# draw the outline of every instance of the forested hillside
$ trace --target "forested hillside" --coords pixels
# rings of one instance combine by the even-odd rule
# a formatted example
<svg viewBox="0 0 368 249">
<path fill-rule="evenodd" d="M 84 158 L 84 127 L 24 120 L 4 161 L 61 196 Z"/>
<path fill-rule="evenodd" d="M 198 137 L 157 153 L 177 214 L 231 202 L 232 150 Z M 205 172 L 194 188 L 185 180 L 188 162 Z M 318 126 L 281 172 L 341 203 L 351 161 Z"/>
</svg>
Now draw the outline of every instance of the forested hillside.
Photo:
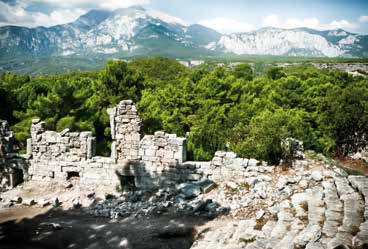
<svg viewBox="0 0 368 249">
<path fill-rule="evenodd" d="M 173 60 L 158 58 L 151 59 L 141 59 L 128 63 L 121 61 L 111 61 L 100 71 L 74 73 L 51 76 L 39 76 L 35 77 L 5 73 L 0 75 L 0 119 L 9 120 L 21 148 L 25 147 L 25 141 L 30 135 L 29 131 L 32 119 L 38 117 L 46 121 L 48 128 L 60 131 L 67 127 L 73 130 L 92 130 L 97 137 L 99 154 L 108 155 L 110 139 L 109 121 L 106 109 L 117 104 L 122 99 L 132 99 L 137 103 L 144 125 L 144 132 L 149 133 L 160 130 L 187 137 L 189 153 L 194 160 L 209 160 L 217 150 L 231 150 L 236 152 L 242 157 L 250 157 L 275 162 L 280 158 L 280 140 L 290 136 L 304 141 L 306 149 L 311 149 L 331 155 L 343 155 L 364 145 L 368 130 L 368 78 L 353 77 L 344 72 L 321 70 L 308 65 L 295 66 L 284 69 L 273 67 L 266 68 L 262 73 L 256 75 L 248 64 L 240 64 L 234 68 L 200 66 L 190 70 Z"/>
</svg>

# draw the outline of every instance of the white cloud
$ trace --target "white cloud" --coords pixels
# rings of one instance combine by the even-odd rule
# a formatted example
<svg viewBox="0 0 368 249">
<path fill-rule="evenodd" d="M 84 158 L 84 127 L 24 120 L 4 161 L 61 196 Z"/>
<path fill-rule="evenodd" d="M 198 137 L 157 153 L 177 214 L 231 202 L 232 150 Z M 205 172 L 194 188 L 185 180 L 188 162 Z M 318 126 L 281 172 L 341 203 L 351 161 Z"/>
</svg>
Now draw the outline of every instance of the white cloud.
<svg viewBox="0 0 368 249">
<path fill-rule="evenodd" d="M 69 8 L 73 7 L 86 8 L 86 7 L 93 8 L 100 8 L 112 10 L 120 8 L 125 8 L 134 5 L 141 5 L 146 4 L 150 2 L 150 0 L 92 0 L 39 0 L 30 0 L 36 3 L 45 3 L 52 4 L 52 5 L 64 8 Z"/>
<path fill-rule="evenodd" d="M 219 17 L 220 18 L 216 18 L 204 20 L 199 21 L 199 24 L 213 29 L 219 31 L 217 32 L 226 33 L 245 32 L 250 31 L 255 29 L 255 25 L 245 22 L 239 21 L 234 19 Z"/>
<path fill-rule="evenodd" d="M 368 16 L 360 16 L 359 18 L 359 22 L 366 23 L 364 22 L 368 22 Z"/>
<path fill-rule="evenodd" d="M 119 8 L 123 8 L 139 4 L 145 4 L 149 2 L 149 0 L 98 0 L 94 1 L 88 0 L 32 0 L 28 1 L 24 0 L 19 0 L 16 5 L 11 5 L 0 1 L 0 26 L 9 25 L 14 25 L 31 27 L 44 26 L 48 27 L 55 25 L 68 23 L 74 21 L 81 15 L 94 8 L 99 9 L 107 9 L 111 10 Z M 31 3 L 36 4 L 44 3 L 52 5 L 54 10 L 49 13 L 45 13 L 41 11 L 27 11 L 27 8 Z"/>
<path fill-rule="evenodd" d="M 339 29 L 337 28 L 345 29 L 354 30 L 358 28 L 358 24 L 344 20 L 335 20 L 328 23 L 321 23 L 318 18 L 314 17 L 301 19 L 297 18 L 280 18 L 278 15 L 272 14 L 265 17 L 263 22 L 263 26 L 270 26 L 280 28 L 290 29 L 294 28 L 305 27 L 313 29 L 322 30 Z"/>
</svg>

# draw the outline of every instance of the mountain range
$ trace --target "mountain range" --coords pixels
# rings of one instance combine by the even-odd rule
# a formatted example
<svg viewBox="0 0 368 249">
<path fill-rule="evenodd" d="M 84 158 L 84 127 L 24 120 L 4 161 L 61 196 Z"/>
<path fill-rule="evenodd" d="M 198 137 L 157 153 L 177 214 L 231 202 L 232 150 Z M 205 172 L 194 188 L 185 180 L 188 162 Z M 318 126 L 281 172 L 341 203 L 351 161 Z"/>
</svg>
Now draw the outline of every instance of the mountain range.
<svg viewBox="0 0 368 249">
<path fill-rule="evenodd" d="M 351 33 L 340 29 L 324 31 L 319 31 L 305 28 L 285 29 L 267 27 L 251 32 L 228 34 L 222 34 L 211 29 L 197 24 L 189 25 L 180 19 L 157 11 L 145 9 L 139 6 L 135 6 L 114 11 L 100 10 L 92 10 L 81 16 L 74 22 L 56 26 L 31 28 L 15 26 L 6 26 L 0 27 L 0 61 L 7 61 L 11 59 L 64 57 L 95 58 L 107 57 L 111 58 L 139 56 L 164 56 L 178 58 L 218 57 L 236 55 L 266 55 L 289 56 L 326 57 L 338 57 L 359 58 L 368 57 L 368 36 Z"/>
</svg>

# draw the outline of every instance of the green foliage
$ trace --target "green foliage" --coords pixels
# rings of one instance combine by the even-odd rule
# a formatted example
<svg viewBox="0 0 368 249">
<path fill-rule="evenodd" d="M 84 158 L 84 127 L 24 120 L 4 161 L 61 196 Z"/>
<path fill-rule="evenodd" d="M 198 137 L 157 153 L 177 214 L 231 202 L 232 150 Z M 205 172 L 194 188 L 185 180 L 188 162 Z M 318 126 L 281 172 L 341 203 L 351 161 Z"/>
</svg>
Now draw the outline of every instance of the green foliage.
<svg viewBox="0 0 368 249">
<path fill-rule="evenodd" d="M 252 67 L 248 64 L 240 64 L 235 66 L 232 73 L 236 78 L 243 79 L 247 81 L 251 81 L 253 78 L 253 72 Z"/>
<path fill-rule="evenodd" d="M 232 149 L 236 152 L 248 158 L 253 157 L 258 159 L 270 161 L 275 163 L 279 160 L 281 152 L 281 140 L 288 137 L 293 137 L 302 140 L 307 136 L 306 131 L 308 131 L 308 125 L 304 120 L 302 111 L 290 109 L 289 110 L 277 109 L 275 111 L 265 110 L 254 116 L 251 120 L 248 126 L 239 125 L 234 128 L 232 139 Z"/>
<path fill-rule="evenodd" d="M 129 63 L 117 60 L 107 63 L 105 67 L 99 71 L 73 73 L 50 76 L 44 75 L 33 77 L 8 73 L 0 74 L 0 118 L 9 120 L 21 148 L 25 147 L 32 118 L 39 117 L 45 121 L 48 129 L 62 130 L 68 128 L 75 130 L 91 130 L 97 138 L 98 154 L 108 155 L 111 142 L 109 120 L 106 109 L 115 105 L 123 99 L 133 99 L 136 103 L 143 122 L 144 132 L 151 134 L 155 131 L 159 130 L 187 137 L 190 160 L 210 160 L 217 150 L 233 150 L 243 157 L 252 157 L 277 163 L 281 155 L 280 141 L 287 137 L 293 137 L 304 141 L 305 148 L 328 154 L 344 154 L 355 151 L 366 144 L 368 129 L 368 83 L 366 78 L 354 77 L 340 71 L 321 70 L 306 64 L 284 68 L 274 67 L 267 68 L 264 63 L 257 62 L 253 68 L 247 64 L 239 64 L 233 68 L 211 65 L 203 65 L 190 69 L 173 60 L 163 58 L 137 59 Z"/>
<path fill-rule="evenodd" d="M 286 76 L 287 75 L 283 72 L 282 68 L 278 67 L 273 67 L 275 66 L 271 67 L 267 70 L 267 76 L 269 79 L 276 80 Z"/>
<path fill-rule="evenodd" d="M 361 148 L 367 145 L 366 137 L 368 133 L 368 117 L 367 113 L 368 107 L 368 83 L 367 79 L 361 80 L 357 82 L 353 79 L 351 79 L 351 83 L 345 88 L 332 88 L 327 91 L 326 96 L 319 104 L 319 112 L 318 121 L 325 137 L 323 143 L 328 152 L 336 152 L 340 155 L 344 156 L 352 152 L 356 152 Z M 332 141 L 327 138 L 334 138 Z"/>
</svg>

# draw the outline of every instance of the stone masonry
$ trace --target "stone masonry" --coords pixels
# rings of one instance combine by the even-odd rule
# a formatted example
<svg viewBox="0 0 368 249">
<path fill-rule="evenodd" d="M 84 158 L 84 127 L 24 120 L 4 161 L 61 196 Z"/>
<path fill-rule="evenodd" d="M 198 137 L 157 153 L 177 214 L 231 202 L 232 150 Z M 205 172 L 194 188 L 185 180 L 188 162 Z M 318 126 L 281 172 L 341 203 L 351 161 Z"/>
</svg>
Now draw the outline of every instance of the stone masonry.
<svg viewBox="0 0 368 249">
<path fill-rule="evenodd" d="M 14 133 L 10 129 L 7 121 L 3 120 L 0 120 L 0 191 L 6 189 L 14 187 L 18 184 L 23 181 L 23 172 L 27 165 L 26 158 L 20 157 L 15 149 L 14 142 Z"/>
<path fill-rule="evenodd" d="M 149 189 L 161 186 L 171 186 L 181 182 L 196 181 L 208 178 L 212 180 L 231 178 L 236 175 L 242 175 L 247 167 L 256 166 L 259 162 L 254 159 L 237 158 L 234 152 L 216 152 L 214 159 L 209 162 L 186 162 L 186 139 L 159 131 L 151 135 L 143 135 L 141 121 L 134 103 L 130 100 L 123 100 L 115 107 L 107 110 L 110 117 L 112 144 L 110 157 L 95 156 L 95 139 L 89 131 L 78 132 L 71 132 L 67 129 L 59 133 L 54 131 L 46 131 L 44 122 L 38 119 L 33 120 L 31 128 L 31 137 L 27 142 L 27 154 L 31 155 L 29 174 L 32 179 L 39 180 L 63 181 L 76 176 L 80 177 L 80 184 L 89 185 L 103 185 L 115 188 L 123 183 L 127 176 L 134 180 L 135 187 L 142 189 Z"/>
<path fill-rule="evenodd" d="M 112 156 L 117 159 L 118 162 L 121 162 L 127 159 L 132 160 L 139 160 L 139 144 L 141 137 L 141 120 L 137 114 L 137 110 L 135 106 L 131 100 L 124 100 L 119 103 L 116 107 L 108 109 L 107 111 L 110 117 L 111 134 L 113 141 L 112 148 L 113 154 Z"/>
</svg>

